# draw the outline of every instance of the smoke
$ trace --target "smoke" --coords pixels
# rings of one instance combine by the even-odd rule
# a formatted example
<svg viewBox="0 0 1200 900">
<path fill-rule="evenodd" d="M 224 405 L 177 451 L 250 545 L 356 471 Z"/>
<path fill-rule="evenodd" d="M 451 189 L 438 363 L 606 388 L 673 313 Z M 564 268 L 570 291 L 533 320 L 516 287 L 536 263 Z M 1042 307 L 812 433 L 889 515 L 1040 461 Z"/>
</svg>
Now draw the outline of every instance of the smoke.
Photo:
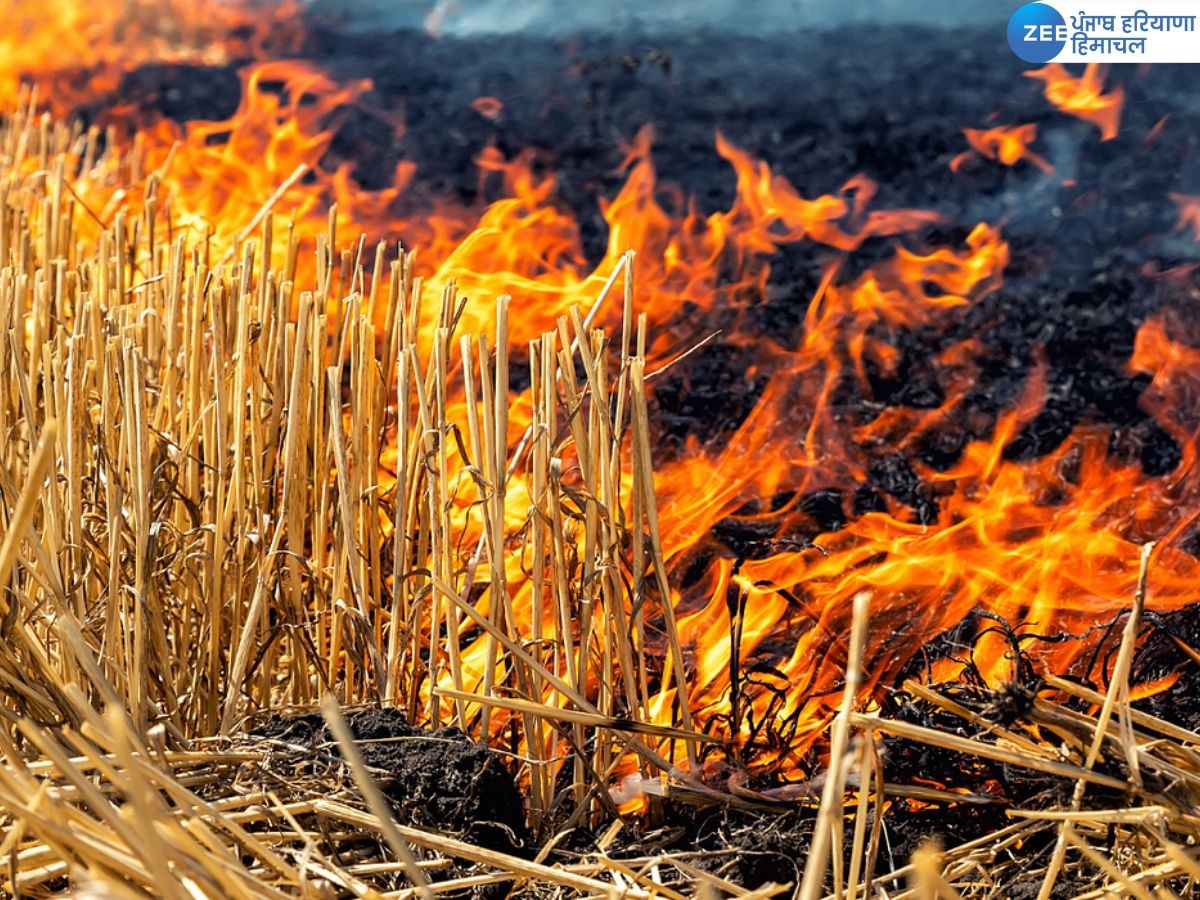
<svg viewBox="0 0 1200 900">
<path fill-rule="evenodd" d="M 649 35 L 719 29 L 734 34 L 776 35 L 847 26 L 871 28 L 904 24 L 953 27 L 993 25 L 1005 22 L 1020 0 L 783 0 L 601 0 L 360 0 L 312 0 L 316 8 L 345 15 L 353 27 L 364 29 L 424 28 L 435 33 L 460 37 L 523 32 L 559 37 L 581 32 L 637 32 Z"/>
</svg>

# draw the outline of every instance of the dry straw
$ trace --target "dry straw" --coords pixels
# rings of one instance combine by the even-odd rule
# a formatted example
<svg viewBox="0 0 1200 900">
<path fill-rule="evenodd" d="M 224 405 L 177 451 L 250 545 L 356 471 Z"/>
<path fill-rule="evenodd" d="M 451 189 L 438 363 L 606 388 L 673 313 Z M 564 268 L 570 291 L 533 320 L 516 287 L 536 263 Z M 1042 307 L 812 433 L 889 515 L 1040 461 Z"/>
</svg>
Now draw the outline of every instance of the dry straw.
<svg viewBox="0 0 1200 900">
<path fill-rule="evenodd" d="M 674 721 L 649 721 L 665 690 L 687 697 L 682 647 L 671 616 L 650 473 L 648 408 L 643 397 L 645 326 L 634 321 L 633 260 L 625 256 L 586 312 L 569 308 L 531 347 L 509 347 L 510 298 L 461 298 L 453 283 L 429 298 L 408 251 L 340 251 L 333 217 L 313 248 L 300 248 L 291 227 L 277 234 L 274 209 L 305 173 L 293 172 L 247 224 L 216 223 L 235 238 L 223 244 L 172 223 L 169 193 L 133 152 L 33 114 L 32 101 L 0 128 L 0 603 L 9 640 L 0 661 L 7 766 L 0 773 L 10 888 L 119 882 L 127 888 L 238 897 L 303 889 L 310 875 L 343 889 L 362 882 L 305 833 L 306 819 L 327 814 L 282 796 L 257 798 L 273 824 L 268 838 L 246 832 L 223 806 L 244 794 L 235 773 L 271 757 L 243 736 L 242 720 L 269 710 L 312 707 L 325 695 L 345 705 L 393 703 L 418 722 L 450 725 L 519 745 L 517 778 L 528 788 L 530 826 L 601 821 L 617 813 L 607 786 L 624 771 L 657 778 L 712 738 L 694 732 L 685 701 L 674 700 Z M 380 815 L 379 797 L 346 747 L 359 791 L 403 868 L 392 874 L 427 892 L 422 866 Z M 508 393 L 515 360 L 528 369 L 534 408 L 522 435 Z M 495 305 L 489 333 L 457 334 L 465 303 Z M 660 681 L 650 657 L 649 622 L 661 628 L 670 649 L 670 674 Z M 593 890 L 634 876 L 618 869 L 562 878 Z M 594 325 L 605 309 L 625 323 L 619 352 Z"/>
</svg>

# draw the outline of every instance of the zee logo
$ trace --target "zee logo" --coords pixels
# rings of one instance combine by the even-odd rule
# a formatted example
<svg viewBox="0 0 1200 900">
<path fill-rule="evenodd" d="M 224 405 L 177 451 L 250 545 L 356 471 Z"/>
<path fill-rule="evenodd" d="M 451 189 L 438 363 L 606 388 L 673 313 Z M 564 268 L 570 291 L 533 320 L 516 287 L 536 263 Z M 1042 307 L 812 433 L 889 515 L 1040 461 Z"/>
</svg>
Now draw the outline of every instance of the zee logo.
<svg viewBox="0 0 1200 900">
<path fill-rule="evenodd" d="M 1062 51 L 1068 38 L 1068 31 L 1065 20 L 1057 10 L 1045 3 L 1033 2 L 1021 7 L 1012 16 L 1008 24 L 1007 35 L 1010 47 L 1018 57 L 1027 62 L 1042 64 L 1049 62 Z"/>
<path fill-rule="evenodd" d="M 1065 24 L 1059 26 L 1030 24 L 1025 26 L 1024 41 L 1029 42 L 1054 42 L 1065 43 L 1069 34 Z"/>
</svg>

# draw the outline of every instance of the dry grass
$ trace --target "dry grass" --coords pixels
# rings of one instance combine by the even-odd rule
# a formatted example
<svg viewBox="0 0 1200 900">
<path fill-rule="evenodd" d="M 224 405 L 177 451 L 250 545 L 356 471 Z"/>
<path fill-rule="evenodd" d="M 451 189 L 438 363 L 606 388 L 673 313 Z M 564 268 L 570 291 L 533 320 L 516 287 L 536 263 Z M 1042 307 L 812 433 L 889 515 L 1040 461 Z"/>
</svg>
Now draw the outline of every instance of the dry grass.
<svg viewBox="0 0 1200 900">
<path fill-rule="evenodd" d="M 1111 897 L 1167 898 L 1192 896 L 1200 892 L 1200 852 L 1196 849 L 1200 831 L 1200 735 L 1130 707 L 1129 674 L 1146 597 L 1152 545 L 1144 546 L 1138 590 L 1126 622 L 1107 692 L 1103 695 L 1062 678 L 1047 677 L 1043 685 L 1056 700 L 1037 695 L 1011 725 L 1000 721 L 1002 714 L 980 715 L 937 691 L 911 682 L 904 687 L 911 695 L 970 724 L 973 734 L 968 738 L 868 714 L 851 714 L 850 721 L 867 735 L 889 734 L 957 754 L 988 758 L 1004 764 L 1019 777 L 1022 770 L 1054 775 L 1054 785 L 1039 797 L 1038 809 L 1006 809 L 1013 825 L 947 852 L 932 844 L 920 849 L 907 866 L 873 879 L 833 896 L 878 896 L 897 898 L 1011 897 L 1020 886 L 1022 896 L 1098 898 Z M 867 841 L 857 828 L 850 860 L 878 857 L 878 834 Z"/>
<path fill-rule="evenodd" d="M 653 489 L 645 382 L 645 320 L 636 317 L 632 257 L 626 257 L 590 311 L 575 310 L 519 354 L 527 360 L 531 409 L 510 410 L 509 299 L 426 297 L 407 252 L 342 250 L 333 227 L 316 244 L 312 281 L 297 282 L 299 245 L 264 212 L 229 249 L 174 229 L 151 173 L 144 196 L 122 197 L 118 186 L 140 178 L 138 159 L 101 150 L 98 138 L 24 112 L 0 127 L 0 610 L 6 645 L 0 656 L 0 815 L 6 892 L 30 896 L 65 890 L 103 897 L 429 896 L 506 883 L 518 892 L 592 896 L 770 896 L 792 887 L 742 889 L 694 853 L 616 858 L 611 828 L 596 851 L 572 863 L 547 863 L 557 827 L 617 821 L 608 789 L 616 773 L 638 771 L 676 799 L 736 804 L 671 765 L 676 758 L 694 762 L 705 738 L 688 718 L 683 652 L 669 605 Z M 1003 727 L 918 684 L 910 692 L 970 721 L 977 737 L 956 737 L 855 710 L 857 663 L 852 658 L 801 897 L 1005 896 L 1016 880 L 1041 879 L 1047 892 L 1066 878 L 1090 896 L 1185 896 L 1200 870 L 1195 849 L 1200 737 L 1129 709 L 1127 679 L 1135 623 L 1107 697 L 1051 680 L 1059 702 L 1038 699 L 1026 728 Z M 529 823 L 547 846 L 528 860 L 394 822 L 330 701 L 324 707 L 342 750 L 314 775 L 303 752 L 242 734 L 241 719 L 256 709 L 314 708 L 330 695 L 342 704 L 395 704 L 414 720 L 517 741 Z M 910 865 L 881 879 L 875 873 L 889 786 L 874 748 L 883 733 L 1046 773 L 1072 786 L 1067 803 L 1013 813 L 1013 827 L 963 848 L 922 850 Z M 491 334 L 457 334 L 462 303 L 495 303 Z M 591 326 L 593 309 L 622 302 L 624 328 L 615 346 Z M 1050 829 L 1058 836 L 1053 855 L 1031 867 L 1019 848 Z M 1124 793 L 1121 809 L 1095 808 L 1090 790 Z M 869 623 L 866 598 L 856 608 L 854 647 Z"/>
<path fill-rule="evenodd" d="M 283 856 L 210 803 L 231 759 L 197 741 L 240 734 L 243 717 L 260 710 L 313 708 L 328 695 L 347 705 L 387 703 L 432 726 L 447 724 L 517 745 L 532 828 L 610 820 L 616 811 L 607 789 L 615 773 L 664 774 L 710 737 L 694 734 L 686 705 L 682 648 L 668 607 L 651 472 L 645 381 L 645 320 L 634 316 L 633 255 L 624 258 L 589 311 L 573 310 L 525 349 L 532 410 L 510 410 L 509 298 L 426 297 L 408 251 L 340 249 L 333 214 L 306 267 L 293 233 L 274 234 L 273 195 L 228 249 L 174 226 L 157 182 L 136 155 L 101 150 L 102 140 L 32 114 L 33 100 L 0 131 L 0 502 L 3 617 L 10 640 L 0 660 L 0 688 L 9 725 L 0 806 L 7 813 L 10 886 L 120 879 L 132 890 L 175 886 L 229 897 L 301 888 L 308 877 L 295 862 L 297 831 Z M 456 333 L 466 303 L 495 304 L 491 334 Z M 617 348 L 591 323 L 604 303 L 620 307 L 625 325 Z M 422 887 L 416 864 L 384 828 L 413 882 Z M 322 879 L 344 886 L 355 881 L 328 862 Z M 265 750 L 237 750 L 238 765 L 261 762 Z M 564 884 L 603 886 L 592 877 L 563 874 Z M 666 710 L 667 724 L 653 725 L 652 709 Z"/>
</svg>

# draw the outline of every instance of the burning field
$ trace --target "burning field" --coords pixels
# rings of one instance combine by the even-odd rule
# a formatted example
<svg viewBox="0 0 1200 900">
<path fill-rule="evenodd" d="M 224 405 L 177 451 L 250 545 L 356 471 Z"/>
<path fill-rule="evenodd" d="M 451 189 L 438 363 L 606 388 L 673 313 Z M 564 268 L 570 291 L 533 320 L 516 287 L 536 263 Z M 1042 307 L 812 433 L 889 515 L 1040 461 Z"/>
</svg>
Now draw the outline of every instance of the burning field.
<svg viewBox="0 0 1200 900">
<path fill-rule="evenodd" d="M 766 37 L 711 30 L 453 36 L 454 7 L 439 3 L 421 29 L 358 28 L 305 5 L 204 0 L 12 1 L 0 43 L 0 807 L 6 896 L 259 897 L 1189 897 L 1200 883 L 1200 480 L 1200 96 L 1185 67 L 1023 68 L 991 28 L 893 26 Z"/>
</svg>

